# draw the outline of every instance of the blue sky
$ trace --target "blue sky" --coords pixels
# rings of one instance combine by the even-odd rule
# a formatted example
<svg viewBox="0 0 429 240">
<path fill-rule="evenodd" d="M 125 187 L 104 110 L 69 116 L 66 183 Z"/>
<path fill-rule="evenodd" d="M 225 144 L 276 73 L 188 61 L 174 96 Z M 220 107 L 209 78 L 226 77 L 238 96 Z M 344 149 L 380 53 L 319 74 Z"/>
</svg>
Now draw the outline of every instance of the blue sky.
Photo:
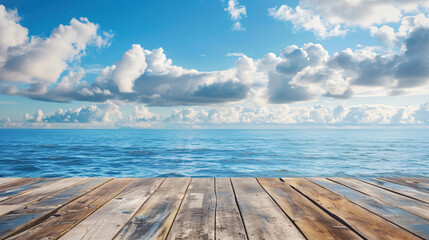
<svg viewBox="0 0 429 240">
<path fill-rule="evenodd" d="M 314 0 L 288 1 L 137 1 L 11 1 L 5 0 L 0 18 L 9 19 L 0 28 L 4 39 L 0 39 L 0 78 L 0 119 L 5 127 L 114 127 L 123 126 L 146 127 L 169 127 L 182 124 L 189 126 L 212 124 L 222 126 L 244 122 L 252 126 L 263 124 L 301 124 L 315 123 L 319 125 L 404 124 L 420 125 L 429 122 L 426 115 L 429 74 L 423 70 L 427 63 L 427 56 L 411 50 L 414 45 L 423 52 L 429 49 L 425 32 L 429 27 L 428 2 L 416 0 L 400 3 L 395 1 L 373 2 L 324 1 Z M 78 115 L 81 110 L 95 106 L 88 118 L 76 118 L 72 122 L 57 115 Z M 284 107 L 291 109 L 287 118 L 268 117 Z M 60 25 L 66 26 L 57 43 L 51 33 L 58 30 Z M 320 119 L 311 117 L 311 113 L 320 115 L 321 108 L 330 113 Z M 345 109 L 341 117 L 332 115 L 336 106 Z M 258 120 L 244 115 L 250 111 L 259 111 Z M 64 77 L 73 83 L 64 87 Z M 260 109 L 267 109 L 264 119 Z M 242 29 L 232 28 L 238 22 Z M 194 117 L 185 117 L 194 110 Z M 235 109 L 239 113 L 231 113 L 229 109 Z M 107 76 L 100 73 L 104 68 Z M 146 115 L 141 116 L 141 108 Z M 152 51 L 160 48 L 164 51 Z"/>
</svg>

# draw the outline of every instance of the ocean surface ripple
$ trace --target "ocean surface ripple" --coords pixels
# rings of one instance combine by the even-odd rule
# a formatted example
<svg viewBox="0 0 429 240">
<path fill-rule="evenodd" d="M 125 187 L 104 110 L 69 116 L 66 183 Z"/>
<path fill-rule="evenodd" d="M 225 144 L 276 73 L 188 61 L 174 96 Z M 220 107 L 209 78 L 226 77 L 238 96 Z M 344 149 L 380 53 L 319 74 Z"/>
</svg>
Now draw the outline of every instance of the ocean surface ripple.
<svg viewBox="0 0 429 240">
<path fill-rule="evenodd" d="M 365 177 L 375 176 L 386 177 L 411 176 L 418 177 L 429 177 L 429 130 L 423 129 L 346 130 L 334 129 L 325 130 L 311 129 L 287 130 L 150 130 L 140 129 L 96 130 L 55 130 L 1 129 L 0 134 L 0 177 L 91 177 L 100 176 L 123 177 L 241 177 L 342 176 Z"/>
</svg>

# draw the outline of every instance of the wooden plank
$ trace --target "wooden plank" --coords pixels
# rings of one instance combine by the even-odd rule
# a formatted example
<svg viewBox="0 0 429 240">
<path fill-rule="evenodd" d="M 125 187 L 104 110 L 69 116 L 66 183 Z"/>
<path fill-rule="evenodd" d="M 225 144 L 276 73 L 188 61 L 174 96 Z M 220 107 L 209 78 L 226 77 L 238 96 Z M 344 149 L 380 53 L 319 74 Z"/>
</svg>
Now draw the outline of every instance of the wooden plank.
<svg viewBox="0 0 429 240">
<path fill-rule="evenodd" d="M 10 240 L 17 239 L 58 239 L 58 238 L 98 209 L 117 195 L 135 181 L 135 179 L 123 178 L 117 178 L 84 195 L 62 207 L 56 211 L 55 215 L 50 216 L 49 218 L 37 225 L 9 238 Z"/>
<path fill-rule="evenodd" d="M 216 196 L 217 201 L 216 212 L 216 239 L 223 240 L 246 240 L 247 237 L 241 216 L 235 199 L 235 195 L 229 178 L 215 178 Z"/>
<path fill-rule="evenodd" d="M 4 201 L 0 202 L 0 216 L 14 210 L 18 209 L 33 202 L 37 202 L 42 198 L 61 190 L 71 186 L 76 183 L 82 181 L 82 178 L 66 178 L 52 183 L 41 186 L 41 187 L 30 190 L 24 193 L 13 196 Z"/>
<path fill-rule="evenodd" d="M 0 178 L 0 185 L 3 184 L 14 181 L 19 179 L 21 178 Z"/>
<path fill-rule="evenodd" d="M 425 239 L 429 239 L 429 221 L 425 219 L 410 213 L 404 210 L 392 205 L 379 201 L 359 192 L 344 186 L 331 181 L 324 178 L 311 178 L 310 180 L 315 183 L 336 193 L 346 198 L 352 202 L 361 206 L 373 212 L 387 220 L 419 236 Z"/>
<path fill-rule="evenodd" d="M 304 196 L 277 178 L 258 178 L 259 182 L 262 186 L 275 201 L 300 229 L 307 239 L 360 239 L 362 238 L 340 222 L 336 220 L 314 204 Z"/>
<path fill-rule="evenodd" d="M 294 178 L 283 178 L 283 180 L 315 203 L 323 209 L 339 219 L 350 228 L 366 239 L 420 239 L 420 238 L 397 226 L 361 207 L 351 202 L 345 198 L 314 183 L 306 179 Z"/>
<path fill-rule="evenodd" d="M 86 179 L 72 186 L 57 193 L 48 196 L 35 203 L 29 205 L 15 210 L 4 215 L 0 216 L 0 239 L 2 239 L 6 236 L 10 236 L 29 228 L 39 223 L 50 216 L 54 214 L 57 209 L 64 205 L 99 186 L 109 180 L 109 178 L 96 178 L 94 179 Z"/>
<path fill-rule="evenodd" d="M 237 201 L 244 223 L 245 228 L 249 239 L 305 239 L 295 226 L 271 198 L 254 178 L 231 178 L 233 187 L 236 194 Z"/>
<path fill-rule="evenodd" d="M 16 195 L 24 193 L 29 190 L 43 186 L 43 185 L 51 183 L 55 181 L 60 180 L 59 178 L 23 178 L 18 180 L 10 182 L 9 182 L 0 186 L 0 202 L 10 198 Z"/>
<path fill-rule="evenodd" d="M 416 180 L 411 178 L 378 178 L 378 179 L 398 184 L 405 186 L 410 187 L 419 191 L 429 193 L 429 183 L 425 183 L 421 181 Z"/>
<path fill-rule="evenodd" d="M 73 240 L 78 239 L 82 240 L 97 239 L 113 239 L 116 235 L 128 222 L 142 205 L 154 192 L 164 180 L 163 178 L 145 178 L 137 180 L 117 196 L 92 214 L 87 218 L 81 222 L 60 238 L 60 240 Z"/>
<path fill-rule="evenodd" d="M 116 237 L 115 239 L 165 239 L 178 211 L 183 198 L 191 180 L 190 178 L 167 178 L 138 211 L 134 217 L 122 230 Z"/>
<path fill-rule="evenodd" d="M 417 177 L 411 177 L 407 178 L 415 181 L 418 181 L 424 183 L 429 184 L 429 178 Z"/>
<path fill-rule="evenodd" d="M 47 196 L 58 191 L 73 185 L 83 180 L 82 178 L 64 178 L 66 179 L 61 179 L 57 181 L 50 184 L 42 185 L 41 187 L 31 190 L 19 195 L 10 197 L 9 199 L 0 202 L 0 209 L 2 205 L 22 205 L 32 203 L 30 202 L 35 202 L 42 198 Z"/>
<path fill-rule="evenodd" d="M 421 201 L 427 203 L 429 203 L 429 193 L 422 192 L 412 188 L 398 184 L 393 183 L 389 182 L 378 179 L 367 178 L 363 179 L 358 179 L 373 185 L 401 195 Z"/>
<path fill-rule="evenodd" d="M 426 219 L 429 220 L 429 205 L 420 201 L 408 198 L 403 196 L 386 190 L 372 185 L 355 179 L 349 178 L 327 178 L 329 179 L 343 185 L 356 190 L 383 202 L 396 206 L 409 212 Z"/>
<path fill-rule="evenodd" d="M 198 239 L 215 240 L 215 216 L 216 200 L 214 180 L 213 178 L 196 178 L 192 179 L 178 213 L 167 237 L 168 240 L 177 239 Z"/>
</svg>

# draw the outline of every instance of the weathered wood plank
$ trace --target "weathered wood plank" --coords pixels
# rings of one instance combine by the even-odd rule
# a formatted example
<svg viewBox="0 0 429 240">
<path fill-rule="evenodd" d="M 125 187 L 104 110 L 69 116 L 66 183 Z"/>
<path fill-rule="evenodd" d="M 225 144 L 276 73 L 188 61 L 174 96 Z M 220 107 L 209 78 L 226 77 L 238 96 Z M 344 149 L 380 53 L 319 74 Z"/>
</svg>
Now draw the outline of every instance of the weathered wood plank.
<svg viewBox="0 0 429 240">
<path fill-rule="evenodd" d="M 307 239 L 361 239 L 361 237 L 344 225 L 330 216 L 325 212 L 314 204 L 304 196 L 277 178 L 257 178 L 260 184 L 300 229 Z"/>
<path fill-rule="evenodd" d="M 0 209 L 2 205 L 22 205 L 27 204 L 38 201 L 40 199 L 58 191 L 64 189 L 77 183 L 83 180 L 82 178 L 66 178 L 64 179 L 59 179 L 58 181 L 48 184 L 43 185 L 38 188 L 32 189 L 22 194 L 15 196 L 10 197 L 9 199 L 0 202 Z"/>
<path fill-rule="evenodd" d="M 72 186 L 57 193 L 48 196 L 35 203 L 20 208 L 1 216 L 0 217 L 0 239 L 3 239 L 4 237 L 13 235 L 31 227 L 39 223 L 50 216 L 54 214 L 57 209 L 71 201 L 90 191 L 111 179 L 107 178 L 97 178 L 93 179 L 86 179 Z"/>
<path fill-rule="evenodd" d="M 352 202 L 361 206 L 373 212 L 391 222 L 425 239 L 429 239 L 429 221 L 425 219 L 410 213 L 404 210 L 392 205 L 379 201 L 359 192 L 344 186 L 331 181 L 324 178 L 311 178 L 310 180 L 315 183 L 336 193 L 346 198 Z"/>
<path fill-rule="evenodd" d="M 42 198 L 54 193 L 62 189 L 69 187 L 78 182 L 82 181 L 82 178 L 67 178 L 65 179 L 61 179 L 57 181 L 50 184 L 43 185 L 38 188 L 32 189 L 22 194 L 17 194 L 19 195 L 12 196 L 6 200 L 0 202 L 0 216 L 14 210 L 18 209 L 33 202 L 37 202 Z"/>
<path fill-rule="evenodd" d="M 345 198 L 306 179 L 294 178 L 283 178 L 283 180 L 297 190 L 334 216 L 336 216 L 344 222 L 349 228 L 353 229 L 362 236 L 367 239 L 421 239 L 416 236 L 361 207 L 351 202 Z"/>
<path fill-rule="evenodd" d="M 136 180 L 135 179 L 117 178 L 107 183 L 58 209 L 55 214 L 39 224 L 18 234 L 11 237 L 8 239 L 57 239 L 92 213 L 116 196 L 132 183 Z"/>
<path fill-rule="evenodd" d="M 358 179 L 360 180 L 376 186 L 396 193 L 401 195 L 421 201 L 427 203 L 429 203 L 429 193 L 422 192 L 406 186 L 385 181 L 378 179 L 373 179 L 369 178 L 367 179 Z"/>
<path fill-rule="evenodd" d="M 122 230 L 116 237 L 115 239 L 165 239 L 176 215 L 190 182 L 191 178 L 167 178 L 148 200 L 143 205 L 138 211 L 134 217 Z"/>
<path fill-rule="evenodd" d="M 249 239 L 305 239 L 295 226 L 265 191 L 256 180 L 255 178 L 232 178 L 232 183 L 234 191 L 235 191 L 238 204 L 244 223 L 245 228 Z"/>
<path fill-rule="evenodd" d="M 78 239 L 82 240 L 99 239 L 113 239 L 116 235 L 128 222 L 142 205 L 153 193 L 160 185 L 165 180 L 162 178 L 145 178 L 141 179 L 138 179 L 117 196 L 92 214 L 87 218 L 81 222 L 60 238 L 60 240 L 74 240 Z"/>
<path fill-rule="evenodd" d="M 212 178 L 196 178 L 192 179 L 177 215 L 167 237 L 168 240 L 177 239 L 196 239 L 215 240 L 215 215 L 216 201 L 214 179 Z"/>
<path fill-rule="evenodd" d="M 356 190 L 381 201 L 391 204 L 423 218 L 429 220 L 429 205 L 420 201 L 409 198 L 375 186 L 355 179 L 349 178 L 327 178 L 329 179 L 343 185 Z"/>
<path fill-rule="evenodd" d="M 21 178 L 16 178 L 10 177 L 12 178 L 0 178 L 0 185 L 6 183 L 14 181 L 19 179 Z"/>
<path fill-rule="evenodd" d="M 246 240 L 247 238 L 242 219 L 235 199 L 235 195 L 232 188 L 231 182 L 229 178 L 215 178 L 216 196 L 217 201 L 216 210 L 216 239 L 221 240 Z"/>
<path fill-rule="evenodd" d="M 429 193 L 429 183 L 425 183 L 421 181 L 416 180 L 411 178 L 378 178 L 378 179 L 398 184 L 405 186 L 410 187 L 419 191 Z"/>
<path fill-rule="evenodd" d="M 21 194 L 26 192 L 29 190 L 43 186 L 43 185 L 51 183 L 61 179 L 58 178 L 23 178 L 18 180 L 10 182 L 9 182 L 0 186 L 0 202 L 10 198 L 13 196 Z"/>
<path fill-rule="evenodd" d="M 427 178 L 421 177 L 409 177 L 408 179 L 421 182 L 427 184 L 429 184 L 429 178 L 425 177 Z"/>
</svg>

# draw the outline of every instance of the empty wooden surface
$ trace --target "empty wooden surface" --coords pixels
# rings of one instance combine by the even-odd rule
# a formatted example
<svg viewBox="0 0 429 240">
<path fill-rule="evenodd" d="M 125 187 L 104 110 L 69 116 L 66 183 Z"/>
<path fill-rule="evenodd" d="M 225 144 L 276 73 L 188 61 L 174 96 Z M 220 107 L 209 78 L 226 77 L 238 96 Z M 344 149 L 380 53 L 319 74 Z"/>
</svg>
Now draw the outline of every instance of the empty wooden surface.
<svg viewBox="0 0 429 240">
<path fill-rule="evenodd" d="M 87 239 L 216 239 L 220 240 L 271 239 L 429 239 L 429 227 L 427 198 L 429 191 L 429 178 L 370 178 L 366 179 L 344 178 L 215 178 L 45 178 L 0 178 L 0 239 Z"/>
<path fill-rule="evenodd" d="M 305 239 L 299 231 L 290 220 L 282 211 L 279 207 L 254 178 L 232 178 L 232 184 L 235 190 L 238 205 L 242 215 L 247 234 L 249 239 Z"/>
<path fill-rule="evenodd" d="M 381 201 L 389 204 L 394 205 L 409 212 L 429 220 L 429 204 L 395 193 L 373 185 L 351 178 L 328 178 L 331 180 L 343 185 L 361 192 Z"/>
<path fill-rule="evenodd" d="M 418 237 L 365 209 L 353 203 L 347 199 L 324 188 L 306 179 L 288 178 L 284 181 L 292 186 L 292 187 L 311 199 L 320 206 L 327 211 L 343 220 L 348 227 L 355 230 L 360 235 L 368 239 L 419 239 Z"/>
<path fill-rule="evenodd" d="M 184 199 L 170 231 L 167 239 L 200 239 L 215 240 L 215 210 L 216 206 L 215 185 L 214 178 L 196 178 L 191 181 Z"/>
<path fill-rule="evenodd" d="M 374 199 L 362 193 L 349 188 L 324 178 L 311 178 L 310 180 L 319 185 L 330 190 L 367 209 L 401 227 L 420 236 L 421 238 L 429 239 L 429 221 L 425 219 L 413 214 L 406 211 L 393 205 L 387 204 L 376 199 Z"/>
<path fill-rule="evenodd" d="M 166 238 L 176 216 L 190 182 L 191 178 L 167 178 L 164 182 L 151 197 L 139 210 L 134 217 L 123 229 L 115 239 L 164 239 Z"/>
<path fill-rule="evenodd" d="M 258 180 L 264 188 L 273 198 L 276 202 L 283 210 L 294 222 L 308 239 L 316 239 L 320 238 L 325 239 L 343 239 L 347 240 L 356 239 L 361 239 L 359 236 L 346 226 L 332 217 L 314 204 L 304 196 L 297 192 L 289 185 L 278 179 L 270 178 L 258 178 Z"/>
<path fill-rule="evenodd" d="M 216 208 L 216 238 L 220 240 L 243 240 L 247 239 L 247 237 L 239 209 L 236 202 L 235 195 L 234 191 L 231 184 L 231 180 L 228 178 L 216 178 L 216 197 L 217 201 Z"/>
<path fill-rule="evenodd" d="M 153 193 L 165 179 L 159 178 L 144 178 L 137 180 L 126 189 L 105 205 L 99 209 L 60 238 L 61 240 L 90 239 L 111 239 L 127 224 L 129 220 L 137 211 L 140 207 Z"/>
</svg>

